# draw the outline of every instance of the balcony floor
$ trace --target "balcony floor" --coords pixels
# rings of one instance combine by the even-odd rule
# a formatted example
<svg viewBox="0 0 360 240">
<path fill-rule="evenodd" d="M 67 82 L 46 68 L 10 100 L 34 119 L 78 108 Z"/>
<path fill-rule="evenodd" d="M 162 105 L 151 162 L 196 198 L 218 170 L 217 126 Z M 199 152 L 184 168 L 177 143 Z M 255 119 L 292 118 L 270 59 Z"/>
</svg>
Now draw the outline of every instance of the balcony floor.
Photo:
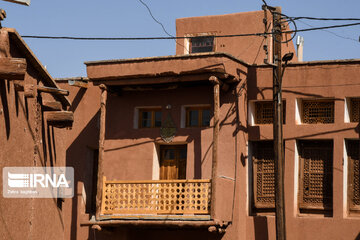
<svg viewBox="0 0 360 240">
<path fill-rule="evenodd" d="M 113 214 L 109 215 L 100 215 L 100 220 L 111 220 L 115 219 L 128 220 L 159 220 L 180 221 L 210 221 L 210 215 L 162 215 L 142 214 Z"/>
</svg>

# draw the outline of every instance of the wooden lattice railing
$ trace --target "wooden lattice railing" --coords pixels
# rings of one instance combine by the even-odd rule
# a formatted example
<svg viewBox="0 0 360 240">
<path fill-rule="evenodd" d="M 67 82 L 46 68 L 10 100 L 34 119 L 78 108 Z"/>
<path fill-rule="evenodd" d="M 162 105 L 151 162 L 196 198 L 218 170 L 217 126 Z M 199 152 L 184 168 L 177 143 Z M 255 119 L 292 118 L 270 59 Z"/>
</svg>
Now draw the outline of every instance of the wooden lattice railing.
<svg viewBox="0 0 360 240">
<path fill-rule="evenodd" d="M 101 214 L 105 215 L 112 214 L 210 214 L 210 201 L 211 181 L 203 179 L 197 180 L 160 180 L 138 181 L 107 181 L 104 176 L 103 185 L 103 192 L 102 199 Z"/>
</svg>

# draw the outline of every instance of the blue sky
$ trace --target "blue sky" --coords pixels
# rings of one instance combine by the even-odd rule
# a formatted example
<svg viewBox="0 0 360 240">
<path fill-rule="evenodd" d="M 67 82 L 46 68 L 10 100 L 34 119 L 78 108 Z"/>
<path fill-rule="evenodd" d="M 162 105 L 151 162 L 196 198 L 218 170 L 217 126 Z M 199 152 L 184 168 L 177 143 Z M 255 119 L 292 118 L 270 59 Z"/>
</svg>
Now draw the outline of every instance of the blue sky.
<svg viewBox="0 0 360 240">
<path fill-rule="evenodd" d="M 159 25 L 153 21 L 145 7 L 137 0 L 109 0 L 105 1 L 95 0 L 32 0 L 29 7 L 3 1 L 0 7 L 7 11 L 7 18 L 2 22 L 2 26 L 14 28 L 22 35 L 76 36 L 81 37 L 148 37 L 167 36 Z M 175 54 L 175 42 L 171 40 L 129 41 L 84 41 L 33 39 L 24 39 L 54 78 L 67 77 L 86 76 L 84 61 L 170 55 Z M 175 35 L 175 19 L 186 17 L 212 15 L 261 10 L 262 0 L 223 0 L 184 0 L 180 1 L 160 0 L 143 0 L 151 9 L 154 15 L 165 27 L 170 34 Z M 306 32 L 299 34 L 305 38 L 304 51 L 304 61 L 360 58 L 360 25 L 358 26 L 328 30 L 334 33 L 322 31 Z M 360 0 L 354 0 L 339 1 L 335 0 L 305 0 L 301 1 L 283 0 L 267 0 L 268 5 L 281 6 L 284 14 L 294 17 L 298 16 L 351 18 L 359 18 Z M 301 20 L 313 26 L 322 26 L 339 24 L 343 22 L 335 22 L 311 21 Z M 310 27 L 298 21 L 298 29 Z"/>
</svg>

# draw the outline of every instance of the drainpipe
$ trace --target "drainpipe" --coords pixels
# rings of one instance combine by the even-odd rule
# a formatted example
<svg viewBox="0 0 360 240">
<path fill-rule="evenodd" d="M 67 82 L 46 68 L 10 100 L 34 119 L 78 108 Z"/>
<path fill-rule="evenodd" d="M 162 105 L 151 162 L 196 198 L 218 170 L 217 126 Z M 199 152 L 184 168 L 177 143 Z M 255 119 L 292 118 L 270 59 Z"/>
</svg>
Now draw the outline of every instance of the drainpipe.
<svg viewBox="0 0 360 240">
<path fill-rule="evenodd" d="M 103 83 L 99 86 L 101 90 L 100 114 L 100 121 L 99 142 L 99 147 L 98 168 L 97 184 L 96 201 L 96 220 L 99 220 L 100 215 L 101 211 L 101 207 L 103 186 L 103 166 L 104 150 L 105 134 L 106 124 L 105 126 L 106 114 L 106 110 L 107 92 L 107 88 Z"/>
<path fill-rule="evenodd" d="M 213 138 L 213 142 L 212 163 L 212 172 L 211 199 L 211 210 L 210 214 L 212 219 L 215 220 L 217 219 L 216 212 L 216 191 L 218 167 L 218 153 L 219 131 L 219 119 L 220 97 L 220 81 L 214 76 L 210 76 L 209 81 L 213 84 L 214 110 L 214 119 Z"/>
<path fill-rule="evenodd" d="M 296 43 L 297 47 L 297 53 L 298 61 L 301 62 L 303 61 L 303 54 L 304 38 L 302 36 L 298 36 L 297 39 Z"/>
</svg>

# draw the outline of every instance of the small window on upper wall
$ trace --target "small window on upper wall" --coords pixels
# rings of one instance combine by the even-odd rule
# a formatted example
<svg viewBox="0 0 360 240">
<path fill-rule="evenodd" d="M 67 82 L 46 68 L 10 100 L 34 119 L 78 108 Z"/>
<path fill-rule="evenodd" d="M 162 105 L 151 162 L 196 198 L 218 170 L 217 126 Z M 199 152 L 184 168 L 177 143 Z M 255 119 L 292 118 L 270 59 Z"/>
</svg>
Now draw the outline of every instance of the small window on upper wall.
<svg viewBox="0 0 360 240">
<path fill-rule="evenodd" d="M 350 101 L 350 122 L 359 122 L 360 116 L 360 98 L 351 98 Z"/>
<path fill-rule="evenodd" d="M 189 107 L 187 108 L 186 109 L 186 127 L 209 127 L 210 125 L 211 114 L 210 107 Z"/>
<path fill-rule="evenodd" d="M 153 108 L 151 109 L 139 109 L 139 128 L 152 128 L 161 127 L 162 115 L 161 108 Z"/>
<path fill-rule="evenodd" d="M 329 124 L 334 123 L 334 100 L 303 100 L 302 103 L 302 121 L 303 123 L 312 124 L 319 124 L 317 123 L 325 124 Z"/>
<path fill-rule="evenodd" d="M 190 52 L 193 53 L 212 52 L 215 50 L 214 45 L 214 36 L 200 36 L 198 37 L 192 37 L 190 40 Z"/>
</svg>

